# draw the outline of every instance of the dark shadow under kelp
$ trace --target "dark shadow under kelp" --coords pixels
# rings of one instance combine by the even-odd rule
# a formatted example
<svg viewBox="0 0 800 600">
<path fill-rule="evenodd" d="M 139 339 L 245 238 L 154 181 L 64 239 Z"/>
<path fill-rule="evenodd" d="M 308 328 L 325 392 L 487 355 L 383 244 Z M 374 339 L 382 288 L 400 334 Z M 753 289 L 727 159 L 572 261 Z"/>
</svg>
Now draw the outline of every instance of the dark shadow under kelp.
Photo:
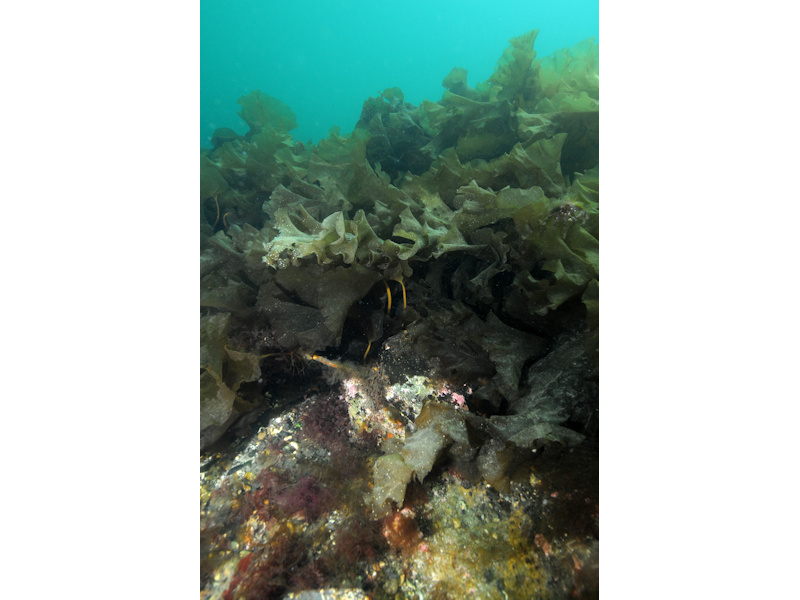
<svg viewBox="0 0 800 600">
<path fill-rule="evenodd" d="M 385 551 L 385 540 L 402 539 L 397 548 L 416 548 L 424 534 L 396 509 L 409 505 L 420 484 L 451 469 L 467 481 L 488 483 L 502 493 L 528 478 L 532 452 L 597 443 L 597 401 L 599 185 L 598 146 L 599 85 L 598 47 L 591 39 L 539 60 L 533 48 L 537 30 L 512 39 L 489 80 L 470 88 L 465 69 L 455 68 L 442 82 L 446 89 L 440 102 L 407 103 L 398 87 L 367 100 L 354 132 L 343 137 L 335 127 L 317 146 L 293 141 L 294 113 L 280 101 L 256 90 L 238 101 L 249 130 L 243 137 L 226 128 L 215 133 L 211 150 L 201 150 L 201 448 L 213 447 L 232 427 L 244 431 L 263 414 L 274 415 L 306 398 L 324 398 L 304 412 L 308 448 L 318 447 L 352 458 L 354 477 L 371 480 L 359 491 L 358 509 L 385 520 L 383 535 L 366 524 L 365 556 Z M 288 519 L 291 504 L 310 522 L 327 513 L 343 493 L 323 476 L 279 475 L 265 468 L 259 476 L 259 496 L 245 495 L 253 511 Z M 273 570 L 308 569 L 308 582 L 324 585 L 333 565 L 289 554 Z M 337 431 L 344 428 L 349 414 L 350 433 L 332 443 L 324 433 L 327 414 Z M 301 589 L 284 576 L 272 594 Z M 288 549 L 295 531 L 276 528 Z M 257 585 L 272 591 L 272 575 Z"/>
</svg>

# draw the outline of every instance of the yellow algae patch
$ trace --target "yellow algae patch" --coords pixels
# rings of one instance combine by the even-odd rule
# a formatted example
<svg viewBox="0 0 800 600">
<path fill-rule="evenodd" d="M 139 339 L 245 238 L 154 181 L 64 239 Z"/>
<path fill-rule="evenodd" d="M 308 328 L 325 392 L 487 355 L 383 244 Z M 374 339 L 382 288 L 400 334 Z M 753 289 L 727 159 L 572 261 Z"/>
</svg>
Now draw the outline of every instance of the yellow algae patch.
<svg viewBox="0 0 800 600">
<path fill-rule="evenodd" d="M 503 507 L 485 486 L 465 488 L 456 483 L 438 492 L 432 500 L 430 517 L 433 523 L 434 533 L 425 539 L 425 551 L 417 553 L 412 560 L 412 581 L 403 586 L 403 591 L 420 593 L 424 596 L 496 598 L 550 597 L 545 573 L 538 565 L 535 549 L 526 537 L 530 529 L 529 519 L 518 505 L 515 509 L 509 502 Z"/>
</svg>

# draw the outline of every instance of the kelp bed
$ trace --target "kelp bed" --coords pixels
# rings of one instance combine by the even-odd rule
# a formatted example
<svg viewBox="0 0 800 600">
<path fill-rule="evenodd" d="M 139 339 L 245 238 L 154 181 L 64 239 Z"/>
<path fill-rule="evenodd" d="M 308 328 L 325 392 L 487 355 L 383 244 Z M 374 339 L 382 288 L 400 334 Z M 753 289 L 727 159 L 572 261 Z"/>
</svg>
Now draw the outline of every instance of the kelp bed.
<svg viewBox="0 0 800 600">
<path fill-rule="evenodd" d="M 598 47 L 591 39 L 539 60 L 533 48 L 537 30 L 512 39 L 489 80 L 470 88 L 465 70 L 456 68 L 443 80 L 443 99 L 411 106 L 396 87 L 367 100 L 353 134 L 341 136 L 335 128 L 317 146 L 293 141 L 294 113 L 280 101 L 256 90 L 238 101 L 248 134 L 218 129 L 201 159 L 201 598 L 560 598 L 597 596 L 598 534 L 597 458 L 598 440 Z"/>
</svg>

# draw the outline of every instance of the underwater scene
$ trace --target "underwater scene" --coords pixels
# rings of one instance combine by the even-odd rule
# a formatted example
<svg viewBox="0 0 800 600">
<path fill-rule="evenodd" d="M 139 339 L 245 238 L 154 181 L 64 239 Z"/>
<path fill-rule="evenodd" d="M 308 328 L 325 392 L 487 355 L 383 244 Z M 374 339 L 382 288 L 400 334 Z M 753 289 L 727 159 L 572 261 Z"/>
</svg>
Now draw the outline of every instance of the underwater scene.
<svg viewBox="0 0 800 600">
<path fill-rule="evenodd" d="M 299 135 L 300 118 L 279 87 L 245 89 L 228 105 L 201 106 L 200 197 L 200 581 L 201 599 L 452 599 L 595 598 L 599 596 L 598 396 L 599 244 L 599 48 L 597 37 L 582 37 L 546 54 L 535 50 L 543 24 L 515 17 L 516 32 L 488 57 L 494 69 L 480 81 L 456 63 L 440 73 L 437 96 L 410 100 L 403 88 L 390 85 L 341 110 L 354 111 L 354 123 L 308 123 Z M 201 7 L 201 34 L 227 26 L 221 15 Z M 220 58 L 203 48 L 200 68 L 220 68 Z M 597 3 L 579 3 L 597 18 Z M 312 57 L 307 38 L 298 52 Z M 225 52 L 245 54 L 245 43 Z"/>
</svg>

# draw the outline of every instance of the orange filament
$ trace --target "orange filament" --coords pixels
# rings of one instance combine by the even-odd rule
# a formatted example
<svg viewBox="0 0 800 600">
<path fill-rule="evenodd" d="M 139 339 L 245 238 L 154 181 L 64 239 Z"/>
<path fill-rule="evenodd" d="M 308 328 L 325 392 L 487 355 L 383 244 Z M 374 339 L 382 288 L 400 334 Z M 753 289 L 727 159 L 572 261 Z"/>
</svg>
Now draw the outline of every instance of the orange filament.
<svg viewBox="0 0 800 600">
<path fill-rule="evenodd" d="M 391 292 L 387 282 L 384 280 L 383 282 L 386 288 L 387 296 L 388 300 L 387 307 L 387 315 L 389 315 L 391 308 L 392 301 Z"/>
<path fill-rule="evenodd" d="M 332 368 L 339 368 L 339 365 L 325 358 L 318 355 L 313 355 L 306 357 L 309 359 L 314 360 Z"/>
<path fill-rule="evenodd" d="M 403 308 L 405 309 L 407 306 L 406 293 L 406 289 L 402 280 L 403 279 L 399 277 L 393 280 L 397 282 L 401 285 L 403 296 Z"/>
</svg>

